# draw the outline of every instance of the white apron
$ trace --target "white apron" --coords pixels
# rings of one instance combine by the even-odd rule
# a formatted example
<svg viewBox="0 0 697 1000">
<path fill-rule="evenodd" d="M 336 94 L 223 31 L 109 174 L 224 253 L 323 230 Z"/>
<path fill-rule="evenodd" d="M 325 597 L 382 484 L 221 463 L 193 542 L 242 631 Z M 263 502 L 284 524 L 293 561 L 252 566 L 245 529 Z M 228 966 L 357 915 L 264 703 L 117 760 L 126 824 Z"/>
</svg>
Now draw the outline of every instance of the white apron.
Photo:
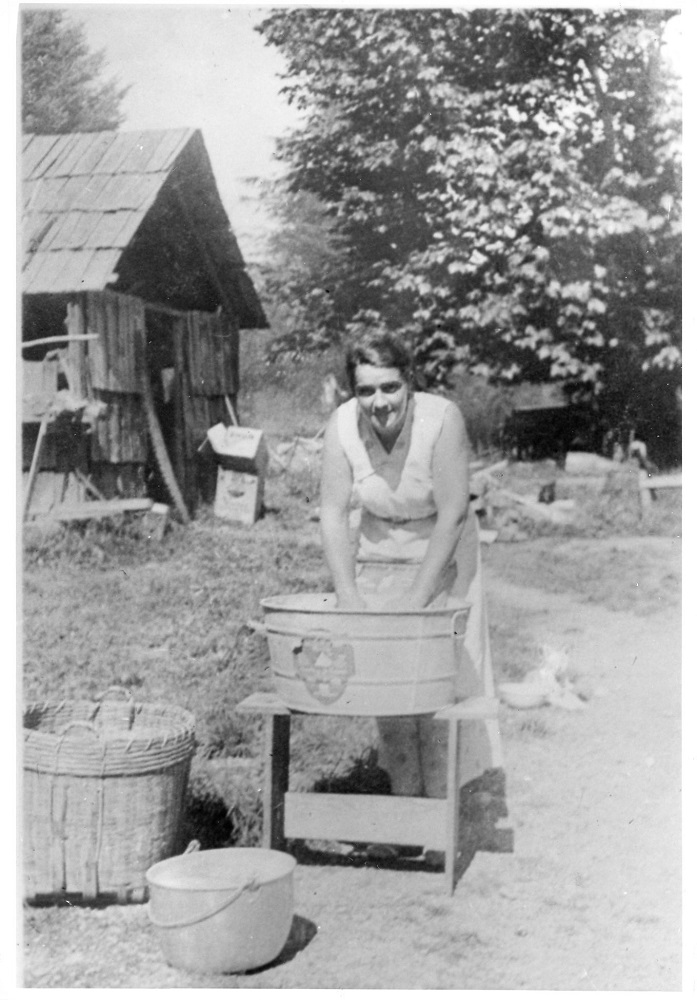
<svg viewBox="0 0 697 1000">
<path fill-rule="evenodd" d="M 360 412 L 355 397 L 338 407 L 338 439 L 353 471 L 354 499 L 360 509 L 360 523 L 355 534 L 357 587 L 370 606 L 379 607 L 381 596 L 390 597 L 409 586 L 423 559 L 436 518 L 431 462 L 447 408 L 453 404 L 439 396 L 414 392 L 402 430 L 390 453 L 385 450 L 367 419 Z M 477 516 L 470 510 L 452 563 L 443 570 L 436 595 L 429 606 L 457 605 L 464 600 L 471 604 L 462 657 L 456 671 L 456 695 L 458 700 L 470 696 L 495 694 L 482 580 Z M 446 797 L 447 723 L 434 721 L 431 715 L 378 718 L 379 762 L 390 776 L 393 794 Z M 461 771 L 463 784 L 502 764 L 498 724 L 493 721 L 462 723 Z"/>
</svg>

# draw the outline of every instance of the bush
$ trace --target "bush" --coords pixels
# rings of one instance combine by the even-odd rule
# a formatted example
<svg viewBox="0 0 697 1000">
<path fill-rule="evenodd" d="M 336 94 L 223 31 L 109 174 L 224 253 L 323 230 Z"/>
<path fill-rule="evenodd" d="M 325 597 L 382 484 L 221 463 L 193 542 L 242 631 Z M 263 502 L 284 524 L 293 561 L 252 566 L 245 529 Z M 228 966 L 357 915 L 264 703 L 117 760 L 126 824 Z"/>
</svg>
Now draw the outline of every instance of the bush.
<svg viewBox="0 0 697 1000">
<path fill-rule="evenodd" d="M 505 421 L 512 409 L 510 391 L 492 386 L 484 379 L 465 372 L 459 372 L 451 377 L 451 387 L 446 394 L 460 409 L 465 419 L 469 437 L 474 453 L 478 455 L 487 454 L 498 450 L 501 446 Z"/>
</svg>

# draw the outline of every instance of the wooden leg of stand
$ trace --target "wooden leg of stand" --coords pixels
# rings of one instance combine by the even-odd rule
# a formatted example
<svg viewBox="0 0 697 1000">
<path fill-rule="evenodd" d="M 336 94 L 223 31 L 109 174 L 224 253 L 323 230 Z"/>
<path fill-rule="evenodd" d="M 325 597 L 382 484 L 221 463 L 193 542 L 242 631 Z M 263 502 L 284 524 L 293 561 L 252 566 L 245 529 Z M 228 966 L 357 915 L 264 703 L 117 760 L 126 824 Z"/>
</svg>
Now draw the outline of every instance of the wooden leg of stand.
<svg viewBox="0 0 697 1000">
<path fill-rule="evenodd" d="M 447 809 L 445 865 L 446 890 L 451 896 L 455 891 L 459 841 L 459 823 L 460 819 L 459 806 L 460 801 L 459 772 L 459 723 L 457 719 L 451 719 L 448 723 L 447 795 Z"/>
<path fill-rule="evenodd" d="M 285 846 L 284 827 L 284 797 L 288 787 L 289 761 L 290 715 L 272 715 L 266 719 L 265 748 L 265 765 L 263 803 L 263 827 L 262 846 L 269 849 L 283 850 Z"/>
<path fill-rule="evenodd" d="M 23 520 L 26 520 L 30 506 L 34 487 L 39 468 L 40 460 L 49 421 L 48 417 L 44 416 L 41 421 L 26 485 L 23 506 Z"/>
</svg>

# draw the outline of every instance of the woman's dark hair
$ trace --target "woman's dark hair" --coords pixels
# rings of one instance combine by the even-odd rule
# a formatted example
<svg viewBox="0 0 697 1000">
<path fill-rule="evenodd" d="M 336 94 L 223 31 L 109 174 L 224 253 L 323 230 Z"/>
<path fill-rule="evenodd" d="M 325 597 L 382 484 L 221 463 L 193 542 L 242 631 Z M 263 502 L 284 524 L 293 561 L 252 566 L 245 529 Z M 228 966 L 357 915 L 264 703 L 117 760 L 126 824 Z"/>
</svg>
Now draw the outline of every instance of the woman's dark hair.
<svg viewBox="0 0 697 1000">
<path fill-rule="evenodd" d="M 412 355 L 404 342 L 392 333 L 382 332 L 368 332 L 351 344 L 346 353 L 346 372 L 351 391 L 355 392 L 355 374 L 357 366 L 364 364 L 387 368 L 397 368 L 407 383 L 411 383 L 412 367 Z"/>
</svg>

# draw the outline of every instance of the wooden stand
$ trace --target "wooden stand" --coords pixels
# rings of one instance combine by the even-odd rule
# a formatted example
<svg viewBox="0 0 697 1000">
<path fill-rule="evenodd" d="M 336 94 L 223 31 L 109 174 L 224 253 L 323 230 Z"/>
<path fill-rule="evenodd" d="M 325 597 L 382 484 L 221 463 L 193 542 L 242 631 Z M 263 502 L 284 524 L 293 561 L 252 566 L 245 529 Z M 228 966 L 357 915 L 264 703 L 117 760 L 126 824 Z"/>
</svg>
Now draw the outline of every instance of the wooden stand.
<svg viewBox="0 0 697 1000">
<path fill-rule="evenodd" d="M 655 498 L 654 490 L 670 488 L 677 489 L 682 489 L 682 479 L 681 474 L 658 476 L 651 476 L 644 470 L 640 470 L 638 476 L 638 482 L 639 486 L 642 515 L 649 513 L 651 509 L 652 503 Z"/>
<path fill-rule="evenodd" d="M 459 759 L 461 722 L 486 720 L 497 717 L 498 701 L 494 698 L 479 697 L 466 700 L 437 712 L 435 718 L 448 722 L 447 779 L 447 795 L 446 799 L 376 795 L 316 793 L 292 793 L 288 791 L 290 756 L 290 725 L 293 712 L 281 703 L 273 693 L 255 693 L 236 706 L 240 713 L 263 715 L 266 719 L 265 750 L 265 775 L 263 797 L 263 847 L 284 850 L 286 839 L 311 839 L 403 845 L 423 845 L 425 850 L 444 851 L 446 888 L 449 894 L 453 893 L 459 877 L 478 847 L 476 831 L 467 829 L 461 821 Z"/>
</svg>

